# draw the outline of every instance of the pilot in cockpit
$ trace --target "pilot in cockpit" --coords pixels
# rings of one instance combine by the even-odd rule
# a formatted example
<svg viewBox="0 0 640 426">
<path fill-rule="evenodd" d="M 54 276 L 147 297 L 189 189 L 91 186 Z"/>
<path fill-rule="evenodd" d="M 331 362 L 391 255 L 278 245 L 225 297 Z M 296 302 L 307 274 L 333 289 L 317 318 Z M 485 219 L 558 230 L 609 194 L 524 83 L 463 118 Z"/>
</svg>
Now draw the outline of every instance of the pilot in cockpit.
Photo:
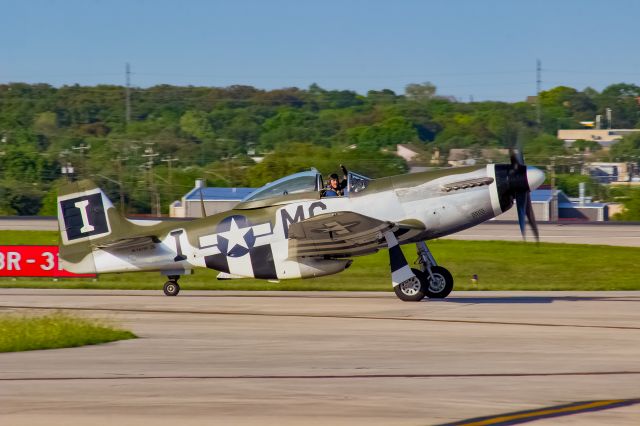
<svg viewBox="0 0 640 426">
<path fill-rule="evenodd" d="M 340 166 L 343 173 L 343 180 L 339 182 L 339 176 L 335 173 L 331 174 L 328 182 L 322 192 L 322 196 L 326 197 L 337 196 L 341 196 L 345 195 L 345 191 L 348 182 L 347 178 L 348 172 L 345 166 L 341 165 Z"/>
</svg>

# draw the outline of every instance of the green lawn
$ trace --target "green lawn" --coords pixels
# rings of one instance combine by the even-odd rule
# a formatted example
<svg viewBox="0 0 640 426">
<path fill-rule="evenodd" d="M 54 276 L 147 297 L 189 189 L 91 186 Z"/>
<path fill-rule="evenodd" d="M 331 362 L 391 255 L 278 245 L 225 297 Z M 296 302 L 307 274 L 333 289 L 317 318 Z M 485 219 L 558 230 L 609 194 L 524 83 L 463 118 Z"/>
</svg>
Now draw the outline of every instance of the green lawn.
<svg viewBox="0 0 640 426">
<path fill-rule="evenodd" d="M 33 245 L 58 245 L 59 233 L 56 231 L 10 231 L 2 230 L 0 233 L 0 245 L 26 244 Z"/>
<path fill-rule="evenodd" d="M 49 315 L 39 316 L 21 316 L 14 314 L 0 314 L 0 352 L 11 352 L 83 346 L 135 338 L 134 334 L 94 320 L 77 317 L 61 313 L 54 313 Z"/>
<path fill-rule="evenodd" d="M 515 242 L 434 240 L 428 244 L 438 262 L 452 272 L 458 290 L 640 290 L 640 248 L 605 246 Z M 313 279 L 284 281 L 275 283 L 254 279 L 222 281 L 216 280 L 217 272 L 198 268 L 195 275 L 183 277 L 180 281 L 182 289 L 276 290 L 346 290 L 387 291 L 391 290 L 388 256 L 386 250 L 370 256 L 356 258 L 351 268 L 341 274 Z M 84 288 L 125 289 L 160 289 L 165 279 L 158 273 L 102 274 L 97 281 L 82 279 L 66 279 L 55 282 L 50 279 L 0 279 L 0 287 Z M 0 244 L 57 243 L 57 232 L 0 231 Z M 416 258 L 415 249 L 412 245 L 403 247 L 408 260 L 411 264 Z M 471 285 L 471 276 L 476 273 L 480 279 L 477 286 Z"/>
</svg>

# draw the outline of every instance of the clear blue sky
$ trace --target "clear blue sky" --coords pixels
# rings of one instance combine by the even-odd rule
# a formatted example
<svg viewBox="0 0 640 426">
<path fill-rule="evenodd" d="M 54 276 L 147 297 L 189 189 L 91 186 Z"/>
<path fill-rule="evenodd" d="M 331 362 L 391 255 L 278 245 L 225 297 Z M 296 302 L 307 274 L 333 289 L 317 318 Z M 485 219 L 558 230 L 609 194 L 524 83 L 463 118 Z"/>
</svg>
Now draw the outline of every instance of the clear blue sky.
<svg viewBox="0 0 640 426">
<path fill-rule="evenodd" d="M 588 85 L 599 90 L 613 82 L 640 83 L 640 57 L 638 47 L 640 0 L 548 0 L 348 1 L 280 1 L 272 0 L 256 1 L 48 0 L 0 1 L 0 82 L 46 82 L 57 86 L 65 84 L 124 84 L 125 62 L 131 62 L 133 84 L 142 87 L 161 84 L 221 86 L 247 84 L 266 89 L 294 86 L 305 87 L 314 82 L 327 89 L 349 89 L 363 92 L 388 88 L 400 93 L 407 83 L 432 81 L 440 94 L 469 99 L 521 100 L 535 92 L 535 59 L 542 59 L 543 90 L 562 84 L 582 89 Z"/>
</svg>

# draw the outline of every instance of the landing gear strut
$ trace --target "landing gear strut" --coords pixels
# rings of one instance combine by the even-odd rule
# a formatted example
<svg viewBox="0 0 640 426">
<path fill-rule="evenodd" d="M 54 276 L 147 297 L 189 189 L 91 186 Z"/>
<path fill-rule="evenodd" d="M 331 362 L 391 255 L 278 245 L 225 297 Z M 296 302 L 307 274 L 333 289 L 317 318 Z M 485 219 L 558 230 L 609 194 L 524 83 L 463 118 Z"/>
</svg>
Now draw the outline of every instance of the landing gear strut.
<svg viewBox="0 0 640 426">
<path fill-rule="evenodd" d="M 164 292 L 166 296 L 177 296 L 180 290 L 180 287 L 178 283 L 179 275 L 170 275 L 172 276 L 168 276 L 168 281 L 164 284 L 163 289 Z"/>
<path fill-rule="evenodd" d="M 445 268 L 438 266 L 433 256 L 424 242 L 416 243 L 418 254 L 419 269 L 410 268 L 395 236 L 392 232 L 388 231 L 384 235 L 389 248 L 391 275 L 394 291 L 398 298 L 404 301 L 420 301 L 426 296 L 430 298 L 444 298 L 449 295 L 453 288 L 453 279 L 450 273 Z"/>
<path fill-rule="evenodd" d="M 424 241 L 416 243 L 418 258 L 417 262 L 420 266 L 421 276 L 417 275 L 425 285 L 424 291 L 425 295 L 430 298 L 445 298 L 449 295 L 453 288 L 454 281 L 452 276 L 448 270 L 438 265 Z"/>
</svg>

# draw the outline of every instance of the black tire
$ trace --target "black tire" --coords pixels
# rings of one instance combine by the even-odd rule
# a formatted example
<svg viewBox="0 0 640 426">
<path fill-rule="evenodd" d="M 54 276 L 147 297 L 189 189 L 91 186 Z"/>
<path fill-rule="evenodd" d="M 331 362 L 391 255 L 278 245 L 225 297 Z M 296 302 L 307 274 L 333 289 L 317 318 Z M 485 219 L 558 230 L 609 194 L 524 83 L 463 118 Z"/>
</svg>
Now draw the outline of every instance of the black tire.
<svg viewBox="0 0 640 426">
<path fill-rule="evenodd" d="M 416 302 L 422 300 L 425 296 L 425 289 L 427 282 L 427 278 L 424 272 L 412 268 L 412 272 L 416 275 L 417 280 L 413 281 L 406 281 L 394 287 L 394 292 L 399 299 L 406 302 Z"/>
<path fill-rule="evenodd" d="M 424 273 L 427 283 L 425 290 L 425 293 L 428 298 L 440 299 L 445 298 L 453 291 L 454 281 L 450 272 L 444 268 L 439 266 L 435 266 L 430 269 L 432 274 L 435 279 L 434 283 L 431 282 L 431 278 L 427 272 Z"/>
<path fill-rule="evenodd" d="M 175 281 L 170 280 L 165 283 L 163 287 L 163 290 L 166 296 L 176 296 L 180 292 L 180 288 L 179 284 Z"/>
</svg>

